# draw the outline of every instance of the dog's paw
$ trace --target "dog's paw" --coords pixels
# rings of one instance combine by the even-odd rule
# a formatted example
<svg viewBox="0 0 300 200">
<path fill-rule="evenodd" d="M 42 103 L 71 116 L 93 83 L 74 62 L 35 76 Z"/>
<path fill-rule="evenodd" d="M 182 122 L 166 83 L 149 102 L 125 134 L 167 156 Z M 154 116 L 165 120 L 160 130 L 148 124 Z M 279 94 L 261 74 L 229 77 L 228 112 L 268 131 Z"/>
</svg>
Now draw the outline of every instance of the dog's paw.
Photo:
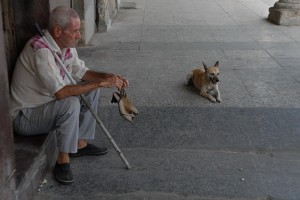
<svg viewBox="0 0 300 200">
<path fill-rule="evenodd" d="M 216 101 L 220 103 L 222 102 L 222 99 L 221 98 L 217 98 Z"/>
<path fill-rule="evenodd" d="M 208 99 L 210 100 L 210 101 L 214 103 L 217 101 L 215 98 L 212 97 Z"/>
</svg>

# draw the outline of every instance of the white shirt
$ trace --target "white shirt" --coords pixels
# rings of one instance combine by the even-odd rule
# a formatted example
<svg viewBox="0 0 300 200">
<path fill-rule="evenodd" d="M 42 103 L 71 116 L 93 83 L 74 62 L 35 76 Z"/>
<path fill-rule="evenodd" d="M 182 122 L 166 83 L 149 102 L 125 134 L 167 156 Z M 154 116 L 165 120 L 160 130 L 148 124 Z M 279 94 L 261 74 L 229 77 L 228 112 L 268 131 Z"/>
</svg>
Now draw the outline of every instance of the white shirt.
<svg viewBox="0 0 300 200">
<path fill-rule="evenodd" d="M 12 79 L 11 88 L 11 115 L 13 119 L 22 108 L 33 108 L 49 102 L 56 99 L 54 94 L 66 85 L 70 85 L 71 83 L 63 71 L 56 62 L 54 57 L 51 51 L 40 36 L 35 36 L 28 41 L 20 55 L 16 63 Z M 83 76 L 88 69 L 83 61 L 79 59 L 75 48 L 66 48 L 61 50 L 53 39 L 49 32 L 45 31 L 46 37 L 52 48 L 59 56 L 67 69 L 76 81 L 80 81 Z"/>
</svg>

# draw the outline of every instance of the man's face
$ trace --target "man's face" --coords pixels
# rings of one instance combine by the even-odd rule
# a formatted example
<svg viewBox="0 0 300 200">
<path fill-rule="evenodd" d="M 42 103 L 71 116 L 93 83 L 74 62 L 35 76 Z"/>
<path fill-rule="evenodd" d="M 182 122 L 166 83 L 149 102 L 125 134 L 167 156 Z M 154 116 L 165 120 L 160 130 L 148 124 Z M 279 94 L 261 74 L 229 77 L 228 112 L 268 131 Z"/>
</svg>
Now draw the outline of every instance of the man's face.
<svg viewBox="0 0 300 200">
<path fill-rule="evenodd" d="M 69 27 L 64 30 L 61 30 L 61 33 L 59 38 L 57 38 L 57 42 L 60 48 L 74 47 L 76 46 L 78 41 L 81 37 L 80 30 L 80 19 L 78 18 L 71 18 L 70 24 Z"/>
</svg>

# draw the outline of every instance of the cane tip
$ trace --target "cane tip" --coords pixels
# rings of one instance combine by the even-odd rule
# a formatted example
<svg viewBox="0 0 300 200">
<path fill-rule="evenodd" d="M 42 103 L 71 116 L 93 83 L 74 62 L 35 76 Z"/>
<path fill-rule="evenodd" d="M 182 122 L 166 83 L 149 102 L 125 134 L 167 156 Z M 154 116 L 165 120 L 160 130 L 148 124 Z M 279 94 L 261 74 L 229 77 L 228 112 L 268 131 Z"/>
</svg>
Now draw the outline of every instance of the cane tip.
<svg viewBox="0 0 300 200">
<path fill-rule="evenodd" d="M 129 170 L 133 168 L 129 165 L 127 165 L 127 169 Z"/>
</svg>

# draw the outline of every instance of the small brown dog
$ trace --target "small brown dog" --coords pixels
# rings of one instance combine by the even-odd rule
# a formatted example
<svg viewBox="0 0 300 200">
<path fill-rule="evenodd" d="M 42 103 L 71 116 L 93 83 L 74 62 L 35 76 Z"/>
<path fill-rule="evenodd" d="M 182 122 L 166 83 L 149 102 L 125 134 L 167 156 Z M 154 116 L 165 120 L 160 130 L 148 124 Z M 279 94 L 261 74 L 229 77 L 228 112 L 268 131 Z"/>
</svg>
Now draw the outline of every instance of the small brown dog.
<svg viewBox="0 0 300 200">
<path fill-rule="evenodd" d="M 202 69 L 196 69 L 192 70 L 192 74 L 188 74 L 186 78 L 187 78 L 185 85 L 189 85 L 193 84 L 196 88 L 200 90 L 200 96 L 204 97 L 208 99 L 212 102 L 220 102 L 222 101 L 218 87 L 219 77 L 218 79 L 219 73 L 219 61 L 217 61 L 214 66 L 208 67 L 203 61 L 204 70 Z"/>
</svg>

